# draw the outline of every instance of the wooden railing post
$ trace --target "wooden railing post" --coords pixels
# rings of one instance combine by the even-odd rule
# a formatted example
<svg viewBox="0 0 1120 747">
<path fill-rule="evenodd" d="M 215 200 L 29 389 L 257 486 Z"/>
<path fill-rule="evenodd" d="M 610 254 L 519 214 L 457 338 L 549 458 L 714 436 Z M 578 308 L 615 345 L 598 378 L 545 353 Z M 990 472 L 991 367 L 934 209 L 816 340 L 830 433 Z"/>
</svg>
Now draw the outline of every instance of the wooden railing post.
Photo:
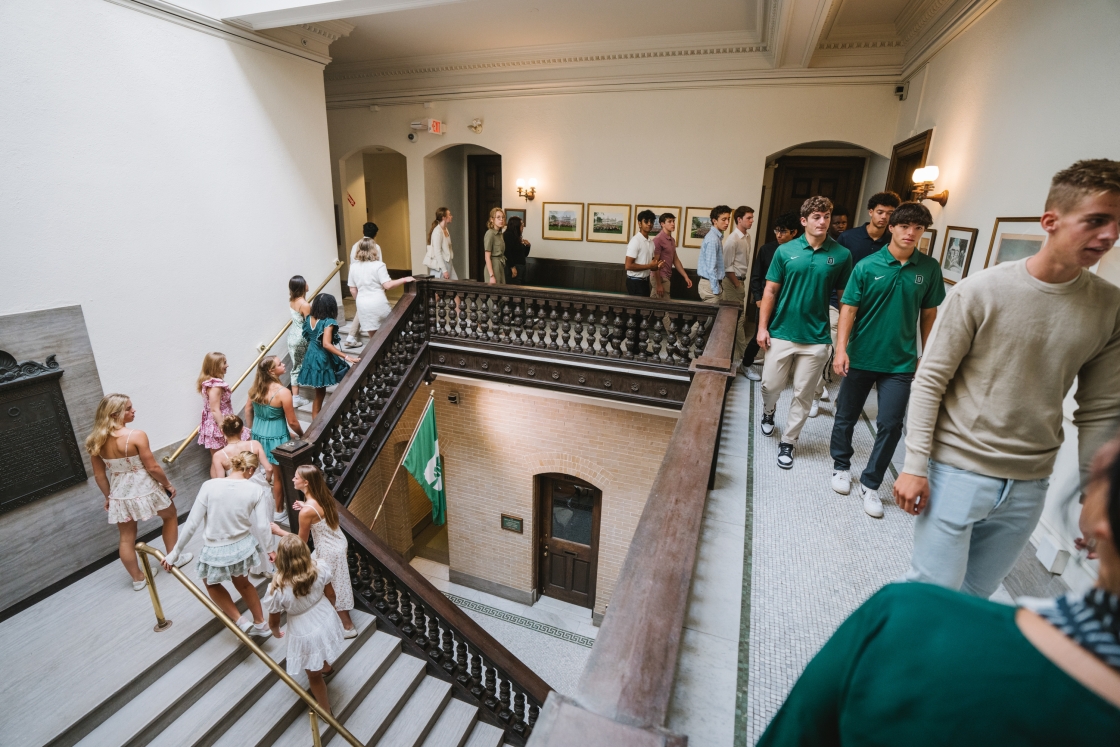
<svg viewBox="0 0 1120 747">
<path fill-rule="evenodd" d="M 296 470 L 300 465 L 312 463 L 312 445 L 302 440 L 294 440 L 274 448 L 272 453 L 279 464 L 273 479 L 282 480 L 285 509 L 288 515 L 290 529 L 295 532 L 298 527 L 298 513 L 293 510 L 292 506 L 293 502 L 301 499 L 301 495 L 295 488 L 292 481 Z"/>
</svg>

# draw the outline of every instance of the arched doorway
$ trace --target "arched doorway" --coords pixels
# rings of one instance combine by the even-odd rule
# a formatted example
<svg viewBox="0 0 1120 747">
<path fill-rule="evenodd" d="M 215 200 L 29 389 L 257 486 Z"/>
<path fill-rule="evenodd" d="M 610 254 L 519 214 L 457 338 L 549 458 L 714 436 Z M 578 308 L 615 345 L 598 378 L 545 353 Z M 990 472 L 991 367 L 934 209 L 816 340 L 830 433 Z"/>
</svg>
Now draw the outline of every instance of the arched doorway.
<svg viewBox="0 0 1120 747">
<path fill-rule="evenodd" d="M 387 146 L 371 145 L 349 154 L 339 162 L 340 192 L 341 196 L 339 230 L 341 240 L 340 259 L 348 262 L 352 246 L 363 237 L 362 226 L 368 222 L 376 223 L 379 229 L 376 240 L 382 250 L 383 259 L 394 278 L 408 275 L 411 268 L 407 161 L 404 155 Z"/>
<path fill-rule="evenodd" d="M 425 229 L 429 228 L 438 207 L 449 207 L 453 217 L 449 230 L 454 254 L 453 264 L 459 277 L 465 279 L 483 280 L 485 264 L 482 246 L 488 214 L 491 207 L 502 205 L 501 155 L 480 146 L 469 144 L 452 144 L 424 157 Z"/>
<path fill-rule="evenodd" d="M 538 578 L 538 590 L 540 594 L 583 607 L 594 609 L 597 571 L 602 492 L 592 484 L 572 476 L 558 473 L 547 473 L 537 476 Z"/>
</svg>

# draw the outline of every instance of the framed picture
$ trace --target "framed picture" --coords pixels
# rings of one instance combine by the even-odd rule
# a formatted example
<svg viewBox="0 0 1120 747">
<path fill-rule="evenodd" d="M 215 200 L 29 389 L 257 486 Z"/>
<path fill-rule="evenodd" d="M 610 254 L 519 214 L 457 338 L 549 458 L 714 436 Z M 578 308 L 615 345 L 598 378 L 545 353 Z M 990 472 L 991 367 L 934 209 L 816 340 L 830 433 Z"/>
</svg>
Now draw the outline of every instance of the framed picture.
<svg viewBox="0 0 1120 747">
<path fill-rule="evenodd" d="M 628 243 L 630 236 L 630 205 L 588 203 L 587 208 L 586 220 L 587 226 L 587 241 L 592 242 L 621 243 Z"/>
<path fill-rule="evenodd" d="M 967 275 L 979 229 L 972 228 L 948 226 L 946 232 L 940 259 L 943 278 L 946 283 L 955 284 L 961 280 Z"/>
<path fill-rule="evenodd" d="M 544 202 L 542 206 L 542 238 L 553 240 L 566 240 L 579 241 L 583 240 L 583 203 Z"/>
<path fill-rule="evenodd" d="M 687 207 L 685 211 L 683 246 L 691 248 L 700 248 L 704 237 L 711 231 L 710 207 Z"/>
<path fill-rule="evenodd" d="M 1047 236 L 1040 225 L 1040 217 L 996 217 L 985 263 L 985 268 L 1004 262 L 1022 259 L 1032 256 L 1040 250 Z"/>
<path fill-rule="evenodd" d="M 502 208 L 506 215 L 506 223 L 508 224 L 510 218 L 514 217 L 518 217 L 521 219 L 523 228 L 527 227 L 527 210 L 520 208 Z"/>
<path fill-rule="evenodd" d="M 634 205 L 634 216 L 635 224 L 631 233 L 637 233 L 637 215 L 644 210 L 651 210 L 659 218 L 655 219 L 653 228 L 649 236 L 651 239 L 657 236 L 661 230 L 659 219 L 660 215 L 667 213 L 671 213 L 676 217 L 677 221 L 676 229 L 673 235 L 673 240 L 679 244 L 681 222 L 680 217 L 682 211 L 680 207 L 657 206 L 645 205 Z"/>
<path fill-rule="evenodd" d="M 937 229 L 930 228 L 923 232 L 918 244 L 918 250 L 924 254 L 931 256 L 935 250 L 936 244 Z"/>
</svg>

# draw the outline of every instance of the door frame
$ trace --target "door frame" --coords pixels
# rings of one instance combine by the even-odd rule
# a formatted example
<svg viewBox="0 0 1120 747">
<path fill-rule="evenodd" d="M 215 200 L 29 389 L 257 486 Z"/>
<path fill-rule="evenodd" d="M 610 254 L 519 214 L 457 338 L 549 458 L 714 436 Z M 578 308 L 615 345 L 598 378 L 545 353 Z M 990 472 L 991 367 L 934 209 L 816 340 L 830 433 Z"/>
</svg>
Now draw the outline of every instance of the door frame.
<svg viewBox="0 0 1120 747">
<path fill-rule="evenodd" d="M 778 167 L 775 171 L 770 192 L 770 204 L 763 229 L 759 234 L 760 238 L 765 235 L 767 241 L 772 240 L 772 232 L 777 219 L 782 214 L 778 197 L 784 193 L 784 187 L 789 174 L 795 169 L 849 169 L 853 175 L 848 184 L 849 197 L 851 201 L 859 199 L 864 174 L 867 169 L 867 156 L 783 156 L 777 160 Z M 859 205 L 841 205 L 846 209 L 854 212 L 858 211 Z"/>
<path fill-rule="evenodd" d="M 502 177 L 502 158 L 500 153 L 486 153 L 482 154 L 468 154 L 466 158 L 467 164 L 467 218 L 468 270 L 471 279 L 485 282 L 486 269 L 482 239 L 487 229 L 484 221 L 480 231 L 474 224 L 478 210 L 478 174 L 479 164 L 483 163 L 483 159 L 497 159 L 499 172 Z"/>
<path fill-rule="evenodd" d="M 596 485 L 576 476 L 557 472 L 547 472 L 534 475 L 533 523 L 534 527 L 533 544 L 533 560 L 534 600 L 546 595 L 542 575 L 544 571 L 543 556 L 543 546 L 546 529 L 550 528 L 551 518 L 543 509 L 544 492 L 543 488 L 545 479 L 560 478 L 589 488 L 599 494 L 592 511 L 591 564 L 589 583 L 589 603 L 587 608 L 593 611 L 596 601 L 600 530 L 602 513 L 603 491 Z"/>
</svg>

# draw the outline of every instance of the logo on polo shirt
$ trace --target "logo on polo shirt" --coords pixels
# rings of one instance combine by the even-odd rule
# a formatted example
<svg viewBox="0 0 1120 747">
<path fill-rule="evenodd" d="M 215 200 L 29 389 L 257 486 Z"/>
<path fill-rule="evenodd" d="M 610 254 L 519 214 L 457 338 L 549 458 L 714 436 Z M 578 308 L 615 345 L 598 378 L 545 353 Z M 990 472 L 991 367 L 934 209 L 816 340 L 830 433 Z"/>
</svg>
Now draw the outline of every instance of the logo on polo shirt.
<svg viewBox="0 0 1120 747">
<path fill-rule="evenodd" d="M 832 265 L 835 263 L 835 258 L 831 256 L 827 258 L 827 264 Z"/>
<path fill-rule="evenodd" d="M 916 275 L 918 276 L 915 276 L 915 283 L 918 284 L 923 284 L 924 282 L 924 276 L 920 275 Z"/>
</svg>

